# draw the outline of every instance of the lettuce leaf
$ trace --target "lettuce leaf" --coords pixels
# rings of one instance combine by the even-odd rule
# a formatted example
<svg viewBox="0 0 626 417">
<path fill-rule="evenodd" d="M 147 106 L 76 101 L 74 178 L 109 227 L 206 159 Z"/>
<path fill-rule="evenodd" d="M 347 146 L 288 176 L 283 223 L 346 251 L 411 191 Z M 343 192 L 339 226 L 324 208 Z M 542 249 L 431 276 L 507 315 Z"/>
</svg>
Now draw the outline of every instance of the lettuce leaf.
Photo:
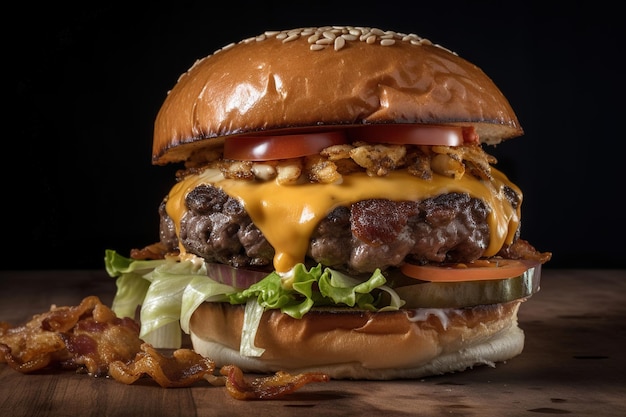
<svg viewBox="0 0 626 417">
<path fill-rule="evenodd" d="M 404 303 L 393 289 L 385 285 L 386 279 L 378 269 L 365 282 L 321 265 L 307 269 L 305 265 L 299 263 L 287 274 L 283 275 L 273 272 L 260 281 L 243 290 L 219 282 L 209 277 L 203 260 L 193 257 L 183 260 L 133 260 L 122 256 L 111 250 L 106 250 L 105 264 L 108 274 L 116 279 L 117 291 L 111 309 L 120 317 L 134 317 L 140 307 L 141 337 L 158 348 L 175 348 L 180 346 L 181 338 L 180 329 L 189 334 L 189 324 L 191 316 L 198 306 L 204 302 L 227 302 L 246 305 L 241 352 L 250 356 L 258 356 L 263 352 L 252 344 L 264 310 L 276 309 L 297 319 L 301 318 L 315 306 L 328 306 L 351 307 L 375 311 L 399 309 Z M 389 301 L 382 306 L 376 290 L 382 290 L 390 294 Z"/>
<path fill-rule="evenodd" d="M 105 268 L 108 274 L 112 277 L 117 277 L 116 283 L 117 291 L 112 304 L 112 309 L 118 317 L 129 317 L 134 318 L 136 313 L 136 309 L 142 304 L 150 285 L 149 281 L 142 277 L 147 274 L 166 261 L 164 260 L 133 260 L 120 255 L 116 252 L 112 250 L 106 250 L 105 255 Z"/>
<path fill-rule="evenodd" d="M 300 318 L 314 306 L 331 306 L 356 307 L 363 309 L 375 311 L 379 309 L 375 306 L 377 299 L 371 294 L 373 290 L 383 287 L 386 282 L 384 275 L 377 269 L 367 281 L 363 282 L 340 272 L 318 265 L 308 270 L 303 264 L 297 264 L 286 279 L 275 272 L 271 273 L 267 277 L 245 290 L 229 294 L 229 299 L 232 304 L 238 304 L 245 303 L 250 297 L 256 297 L 260 305 L 267 309 L 279 309 L 284 313 L 296 318 Z M 402 304 L 399 298 L 392 297 L 392 307 L 399 308 Z"/>
</svg>

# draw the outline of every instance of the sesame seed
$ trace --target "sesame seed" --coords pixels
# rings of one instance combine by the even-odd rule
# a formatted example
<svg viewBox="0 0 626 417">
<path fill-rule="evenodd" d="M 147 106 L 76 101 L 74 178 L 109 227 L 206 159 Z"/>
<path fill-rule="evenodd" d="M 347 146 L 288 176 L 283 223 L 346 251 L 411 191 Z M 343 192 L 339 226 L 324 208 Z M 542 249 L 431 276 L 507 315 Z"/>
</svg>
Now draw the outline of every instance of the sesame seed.
<svg viewBox="0 0 626 417">
<path fill-rule="evenodd" d="M 320 38 L 320 34 L 314 34 L 310 36 L 309 36 L 307 40 L 309 44 L 310 43 L 314 43 Z"/>
<path fill-rule="evenodd" d="M 318 40 L 315 43 L 319 45 L 329 45 L 333 43 L 335 41 L 332 39 L 326 38 L 322 38 Z"/>
<path fill-rule="evenodd" d="M 245 44 L 263 41 L 274 38 L 285 43 L 295 41 L 303 36 L 310 45 L 310 50 L 315 51 L 324 49 L 331 45 L 336 52 L 346 47 L 351 42 L 363 42 L 370 45 L 393 46 L 398 42 L 402 42 L 416 46 L 427 45 L 434 45 L 429 40 L 421 37 L 413 33 L 405 34 L 400 32 L 388 31 L 384 31 L 378 28 L 355 26 L 336 26 L 332 26 L 297 28 L 286 30 L 269 30 L 255 37 L 249 37 L 239 42 Z M 231 48 L 236 44 L 231 43 L 216 51 L 214 53 Z M 435 44 L 434 46 L 445 50 L 454 54 L 455 53 L 442 46 Z"/>
<path fill-rule="evenodd" d="M 414 34 L 409 34 L 402 37 L 403 42 L 404 41 L 411 41 L 416 40 L 418 41 L 422 39 L 418 36 Z"/>
<path fill-rule="evenodd" d="M 281 42 L 285 43 L 290 42 L 299 38 L 299 35 L 297 34 L 294 34 L 290 35 Z"/>
<path fill-rule="evenodd" d="M 336 37 L 334 41 L 334 47 L 335 51 L 337 51 L 341 49 L 345 46 L 346 40 L 342 37 Z"/>
<path fill-rule="evenodd" d="M 326 38 L 332 40 L 334 40 L 336 38 L 336 34 L 331 31 L 324 31 L 322 35 Z"/>
</svg>

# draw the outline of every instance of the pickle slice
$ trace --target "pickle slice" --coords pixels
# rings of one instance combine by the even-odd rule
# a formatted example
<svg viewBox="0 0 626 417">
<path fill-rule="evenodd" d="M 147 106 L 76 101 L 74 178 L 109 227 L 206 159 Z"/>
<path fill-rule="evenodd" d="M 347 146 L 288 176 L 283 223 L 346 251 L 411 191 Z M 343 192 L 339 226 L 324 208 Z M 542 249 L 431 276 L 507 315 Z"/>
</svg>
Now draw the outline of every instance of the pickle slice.
<svg viewBox="0 0 626 417">
<path fill-rule="evenodd" d="M 437 282 L 417 281 L 417 284 L 404 285 L 393 288 L 406 303 L 402 308 L 457 308 L 488 304 L 496 304 L 529 297 L 540 289 L 541 264 L 529 269 L 519 276 L 500 280 L 489 280 L 458 282 Z"/>
</svg>

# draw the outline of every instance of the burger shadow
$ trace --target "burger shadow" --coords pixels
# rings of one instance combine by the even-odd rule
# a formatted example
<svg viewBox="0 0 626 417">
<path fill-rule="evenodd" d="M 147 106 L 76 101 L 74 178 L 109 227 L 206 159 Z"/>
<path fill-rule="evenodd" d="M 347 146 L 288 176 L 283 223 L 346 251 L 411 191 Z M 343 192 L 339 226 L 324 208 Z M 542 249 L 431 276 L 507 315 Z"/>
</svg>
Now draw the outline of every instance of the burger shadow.
<svg viewBox="0 0 626 417">
<path fill-rule="evenodd" d="M 283 401 L 287 402 L 286 406 L 293 407 L 301 407 L 305 408 L 314 406 L 318 403 L 324 401 L 342 400 L 348 398 L 356 397 L 356 395 L 336 390 L 316 390 L 318 391 L 300 392 L 291 393 L 287 396 L 278 398 L 274 401 Z M 302 403 L 313 403 L 311 404 L 300 404 Z"/>
<path fill-rule="evenodd" d="M 285 397 L 272 400 L 276 403 L 280 403 L 282 407 L 295 411 L 298 410 L 311 409 L 311 412 L 319 413 L 323 412 L 323 415 L 350 416 L 361 415 L 392 416 L 414 416 L 415 412 L 399 410 L 393 405 L 393 401 L 389 402 L 388 393 L 381 398 L 375 391 L 367 388 L 374 385 L 394 383 L 390 381 L 373 381 L 351 380 L 338 381 L 340 389 L 310 391 L 293 393 Z M 324 410 L 319 409 L 320 405 Z"/>
<path fill-rule="evenodd" d="M 539 320 L 520 321 L 519 325 L 525 333 L 525 347 L 520 355 L 493 369 L 475 369 L 488 378 L 497 378 L 515 383 L 534 384 L 538 386 L 561 384 L 569 386 L 588 386 L 597 389 L 604 387 L 626 386 L 626 359 L 623 353 L 624 345 L 619 343 L 619 335 L 626 335 L 626 312 L 619 311 L 594 314 L 568 315 L 554 316 Z"/>
</svg>

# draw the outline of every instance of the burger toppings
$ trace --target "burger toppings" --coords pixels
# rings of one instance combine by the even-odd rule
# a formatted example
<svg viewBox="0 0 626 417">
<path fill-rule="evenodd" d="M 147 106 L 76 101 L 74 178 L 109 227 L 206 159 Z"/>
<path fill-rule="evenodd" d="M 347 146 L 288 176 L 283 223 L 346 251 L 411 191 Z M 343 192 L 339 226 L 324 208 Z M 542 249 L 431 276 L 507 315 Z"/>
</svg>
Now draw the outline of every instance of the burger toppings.
<svg viewBox="0 0 626 417">
<path fill-rule="evenodd" d="M 264 309 L 276 309 L 294 317 L 301 317 L 314 307 L 331 306 L 373 310 L 421 307 L 419 303 L 407 305 L 393 288 L 403 281 L 393 278 L 398 273 L 415 281 L 445 280 L 433 274 L 427 277 L 421 271 L 448 265 L 472 265 L 499 254 L 512 258 L 540 259 L 534 248 L 518 244 L 518 223 L 522 192 L 492 165 L 497 161 L 482 150 L 472 129 L 431 127 L 395 128 L 389 131 L 410 133 L 439 131 L 439 138 L 453 131 L 463 140 L 463 145 L 451 146 L 444 143 L 425 145 L 374 142 L 374 137 L 387 137 L 382 126 L 370 135 L 367 127 L 357 129 L 361 141 L 344 142 L 346 137 L 354 137 L 356 130 L 349 135 L 344 131 L 326 132 L 317 137 L 332 143 L 313 154 L 273 160 L 231 160 L 218 151 L 190 158 L 185 171 L 179 173 L 179 181 L 160 206 L 161 238 L 158 249 L 178 257 L 181 265 L 169 261 L 143 276 L 151 283 L 147 293 L 140 289 L 131 297 L 118 295 L 116 301 L 134 306 L 142 304 L 142 336 L 160 338 L 179 316 L 183 330 L 188 331 L 189 317 L 201 303 L 209 300 L 248 305 L 244 330 L 250 337 L 242 338 L 241 354 L 258 357 L 263 351 L 254 345 L 254 335 Z M 522 275 L 537 264 L 517 263 L 515 268 L 494 268 L 479 279 L 503 280 Z M 129 269 L 138 263 L 111 253 L 108 270 L 126 281 Z M 453 281 L 476 281 L 477 274 L 473 273 L 455 273 Z M 288 135 L 298 143 L 316 136 Z M 407 299 L 424 301 L 404 288 L 403 293 Z M 173 310 L 165 316 L 161 313 L 165 304 Z M 195 274 L 212 280 L 193 278 Z M 260 136 L 257 145 L 268 138 Z M 283 139 L 270 138 L 277 144 Z M 391 276 L 392 286 L 386 284 Z"/>
<path fill-rule="evenodd" d="M 219 164 L 228 162 L 220 160 L 201 169 L 188 170 L 167 197 L 162 223 L 162 242 L 176 243 L 173 233 L 180 237 L 176 249 L 234 266 L 270 266 L 284 273 L 313 253 L 331 253 L 315 243 L 319 241 L 338 242 L 346 245 L 348 257 L 329 259 L 323 254 L 313 256 L 314 261 L 332 261 L 332 266 L 354 272 L 371 272 L 373 268 L 354 262 L 359 255 L 375 256 L 369 263 L 375 265 L 381 255 L 387 260 L 380 267 L 399 266 L 407 256 L 419 262 L 468 262 L 483 257 L 493 256 L 505 246 L 513 243 L 518 226 L 521 191 L 491 165 L 494 160 L 485 154 L 479 145 L 467 145 L 458 147 L 369 144 L 357 145 L 344 144 L 322 149 L 316 164 L 342 166 L 341 181 L 328 184 L 298 178 L 297 183 L 286 185 L 276 180 L 242 180 Z M 350 208 L 357 204 L 371 204 L 376 201 L 377 207 L 399 213 L 406 212 L 406 225 L 394 225 L 402 228 L 391 247 L 381 247 L 363 234 L 364 217 L 357 215 L 366 211 L 354 211 L 348 216 L 354 216 L 343 237 L 326 238 L 319 228 L 326 217 L 336 218 L 341 207 Z M 434 237 L 442 231 L 449 240 Z M 476 245 L 471 251 L 462 248 L 467 244 Z M 401 244 L 400 253 L 392 246 Z M 413 206 L 411 215 L 405 209 Z M 471 256 L 457 254 L 471 252 Z M 370 221 L 372 228 L 377 224 Z"/>
<path fill-rule="evenodd" d="M 426 281 L 441 282 L 475 281 L 484 280 L 497 280 L 521 276 L 530 269 L 537 267 L 540 263 L 539 261 L 519 260 L 496 258 L 482 259 L 467 263 L 455 263 L 440 265 L 419 265 L 409 262 L 404 263 L 400 268 L 402 273 L 413 278 Z"/>
<path fill-rule="evenodd" d="M 296 158 L 319 153 L 323 149 L 330 146 L 346 143 L 345 133 L 336 131 L 337 132 L 326 132 L 291 135 L 250 136 L 231 138 L 226 139 L 224 145 L 224 158 L 232 160 L 253 161 L 265 161 Z"/>
<path fill-rule="evenodd" d="M 141 328 L 140 338 L 152 344 L 163 347 L 174 348 L 181 344 L 180 329 L 189 333 L 189 322 L 192 314 L 200 304 L 207 301 L 246 304 L 246 332 L 253 335 L 265 309 L 275 309 L 294 318 L 300 318 L 316 306 L 336 306 L 375 311 L 400 308 L 404 303 L 391 288 L 385 285 L 387 281 L 379 269 L 364 277 L 355 278 L 335 270 L 319 265 L 309 268 L 300 263 L 285 275 L 274 272 L 265 275 L 263 279 L 245 288 L 237 287 L 224 282 L 224 271 L 219 271 L 220 275 L 212 279 L 214 269 L 201 258 L 191 255 L 161 260 L 134 260 L 126 258 L 113 251 L 107 251 L 105 261 L 108 273 L 117 279 L 118 291 L 111 308 L 121 317 L 134 316 L 136 308 L 140 306 Z M 254 346 L 254 338 L 242 338 L 241 350 L 247 355 L 256 356 L 263 352 Z M 242 283 L 249 278 L 250 271 L 237 268 L 238 274 L 243 274 L 244 278 L 232 278 L 233 283 Z M 380 299 L 380 294 L 386 294 L 385 300 Z"/>
<path fill-rule="evenodd" d="M 247 288 L 260 281 L 267 276 L 267 272 L 252 269 L 232 267 L 228 265 L 219 263 L 207 262 L 206 265 L 207 271 L 207 275 L 217 282 L 231 286 L 235 288 Z"/>
<path fill-rule="evenodd" d="M 436 276 L 442 280 L 424 281 L 402 274 L 394 274 L 389 277 L 390 284 L 401 299 L 405 302 L 405 306 L 419 306 L 423 309 L 436 308 L 455 308 L 460 309 L 483 305 L 495 305 L 516 300 L 524 300 L 531 296 L 539 290 L 541 278 L 541 267 L 539 263 L 527 263 L 530 267 L 511 278 L 502 278 L 505 274 L 500 274 L 499 278 L 487 279 L 482 279 L 482 274 L 478 280 L 467 280 L 474 276 L 472 272 L 466 275 L 458 274 L 465 280 L 453 281 L 443 277 L 445 270 Z"/>
<path fill-rule="evenodd" d="M 219 168 L 226 178 L 261 181 L 274 180 L 282 185 L 306 182 L 341 183 L 342 176 L 355 172 L 365 172 L 369 175 L 383 176 L 396 169 L 406 169 L 414 175 L 424 179 L 431 178 L 433 172 L 443 175 L 458 178 L 468 172 L 483 178 L 490 178 L 490 164 L 496 164 L 495 158 L 485 152 L 479 144 L 477 135 L 472 127 L 405 125 L 374 125 L 365 127 L 323 132 L 288 135 L 231 137 L 225 139 L 223 153 L 217 151 L 196 153 L 184 164 L 189 170 L 179 172 L 178 178 L 193 174 L 208 167 Z"/>
<path fill-rule="evenodd" d="M 296 158 L 320 153 L 324 148 L 349 143 L 349 137 L 355 141 L 392 144 L 459 146 L 465 143 L 479 144 L 478 138 L 473 129 L 469 127 L 414 125 L 375 125 L 344 131 L 326 131 L 296 134 L 245 136 L 234 136 L 226 138 L 224 144 L 224 158 L 230 160 L 253 161 L 267 161 Z"/>
<path fill-rule="evenodd" d="M 470 144 L 478 144 L 479 142 L 477 135 L 472 127 L 460 127 L 450 126 L 398 124 L 394 125 L 371 125 L 364 127 L 356 128 L 349 133 L 351 137 L 359 141 L 394 144 L 431 145 L 454 146 L 459 146 L 465 143 Z"/>
</svg>

